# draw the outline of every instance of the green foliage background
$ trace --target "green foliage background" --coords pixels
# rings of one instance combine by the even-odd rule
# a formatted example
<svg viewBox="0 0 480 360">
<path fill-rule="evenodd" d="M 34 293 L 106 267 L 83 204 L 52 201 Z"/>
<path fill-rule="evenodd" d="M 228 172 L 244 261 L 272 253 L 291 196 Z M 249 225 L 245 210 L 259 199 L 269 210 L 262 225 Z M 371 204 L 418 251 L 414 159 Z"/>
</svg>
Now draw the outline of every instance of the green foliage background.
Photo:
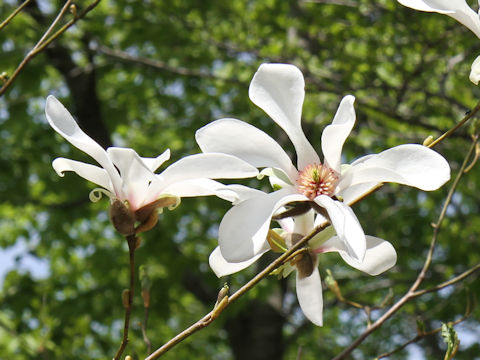
<svg viewBox="0 0 480 360">
<path fill-rule="evenodd" d="M 357 124 L 343 151 L 347 161 L 403 143 L 421 143 L 429 135 L 437 136 L 454 125 L 478 101 L 480 90 L 468 81 L 469 67 L 480 51 L 480 40 L 459 24 L 445 16 L 416 12 L 390 0 L 329 1 L 285 0 L 245 1 L 166 1 L 102 0 L 98 6 L 28 65 L 0 101 L 0 253 L 19 242 L 25 242 L 28 254 L 49 264 L 46 278 L 18 267 L 7 272 L 0 295 L 0 359 L 111 359 L 120 341 L 123 323 L 122 290 L 128 284 L 128 252 L 124 239 L 112 229 L 107 216 L 108 200 L 90 204 L 87 194 L 94 187 L 72 173 L 60 179 L 51 168 L 51 161 L 58 156 L 89 162 L 93 161 L 65 141 L 50 128 L 43 113 L 46 95 L 55 94 L 76 117 L 84 130 L 104 145 L 130 146 L 143 156 L 155 156 L 170 147 L 173 161 L 199 151 L 194 140 L 195 130 L 215 119 L 234 116 L 269 132 L 289 150 L 293 148 L 279 128 L 248 100 L 248 85 L 259 64 L 266 62 L 294 63 L 303 71 L 307 84 L 302 126 L 315 148 L 320 149 L 321 131 L 331 120 L 343 95 L 356 95 Z M 293 278 L 281 282 L 272 277 L 265 279 L 243 299 L 228 309 L 216 322 L 167 353 L 165 359 L 295 359 L 325 359 L 333 357 L 367 327 L 365 313 L 339 302 L 329 290 L 325 291 L 324 327 L 318 328 L 304 319 L 296 301 Z M 158 226 L 143 236 L 136 263 L 148 265 L 153 284 L 148 333 L 155 349 L 210 310 L 225 279 L 217 279 L 208 266 L 208 254 L 215 248 L 217 226 L 230 204 L 214 198 L 184 199 L 179 209 L 161 214 Z M 366 232 L 390 240 L 398 251 L 398 264 L 387 273 L 373 278 L 351 269 L 335 254 L 322 256 L 319 270 L 324 278 L 330 268 L 347 299 L 377 305 L 392 291 L 396 300 L 409 288 L 422 266 L 436 220 L 450 184 L 432 194 L 390 184 L 354 208 Z M 479 172 L 476 166 L 464 178 L 449 210 L 425 287 L 442 282 L 480 262 Z M 353 359 L 369 359 L 399 346 L 416 335 L 416 319 L 421 319 L 428 330 L 462 317 L 468 303 L 480 290 L 478 275 L 473 275 L 462 283 L 412 301 L 354 352 Z M 11 74 L 56 16 L 62 1 L 35 0 L 0 33 L 0 72 Z M 475 308 L 469 318 L 458 327 L 461 344 L 457 359 L 479 359 L 480 349 L 479 310 Z M 435 148 L 449 160 L 454 176 L 468 148 L 473 127 L 469 125 Z M 144 359 L 146 352 L 139 325 L 143 318 L 142 299 L 136 291 L 129 354 Z M 446 348 L 439 334 L 423 339 L 415 348 L 414 358 L 442 359 Z M 227 279 L 234 291 L 269 261 L 268 257 L 255 266 Z M 12 0 L 0 4 L 0 19 L 5 19 L 19 4 Z M 401 351 L 391 359 L 407 359 L 410 351 Z M 79 11 L 89 2 L 79 1 Z"/>
</svg>

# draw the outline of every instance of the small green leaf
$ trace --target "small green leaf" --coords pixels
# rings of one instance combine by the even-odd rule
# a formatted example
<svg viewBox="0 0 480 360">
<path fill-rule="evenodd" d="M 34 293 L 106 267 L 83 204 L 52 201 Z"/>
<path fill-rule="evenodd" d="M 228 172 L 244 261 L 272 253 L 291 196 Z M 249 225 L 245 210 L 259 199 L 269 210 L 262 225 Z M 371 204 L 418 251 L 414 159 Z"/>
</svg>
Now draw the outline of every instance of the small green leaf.
<svg viewBox="0 0 480 360">
<path fill-rule="evenodd" d="M 449 360 L 453 358 L 457 351 L 460 343 L 456 332 L 451 324 L 447 324 L 443 323 L 442 326 L 442 330 L 441 334 L 444 340 L 444 341 L 447 345 L 447 350 L 445 355 L 444 360 Z"/>
</svg>

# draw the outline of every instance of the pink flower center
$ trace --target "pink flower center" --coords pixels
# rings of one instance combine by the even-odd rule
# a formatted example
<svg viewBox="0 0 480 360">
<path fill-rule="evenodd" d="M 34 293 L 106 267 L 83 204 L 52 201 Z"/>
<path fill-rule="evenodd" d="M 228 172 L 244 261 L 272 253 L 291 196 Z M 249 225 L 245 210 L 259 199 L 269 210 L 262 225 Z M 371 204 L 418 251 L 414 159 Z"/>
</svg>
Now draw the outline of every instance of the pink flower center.
<svg viewBox="0 0 480 360">
<path fill-rule="evenodd" d="M 326 165 L 318 164 L 314 163 L 306 166 L 299 174 L 297 181 L 297 187 L 299 192 L 313 201 L 318 195 L 326 195 L 330 197 L 334 196 L 335 189 L 338 182 L 339 178 L 335 171 L 330 168 Z"/>
</svg>

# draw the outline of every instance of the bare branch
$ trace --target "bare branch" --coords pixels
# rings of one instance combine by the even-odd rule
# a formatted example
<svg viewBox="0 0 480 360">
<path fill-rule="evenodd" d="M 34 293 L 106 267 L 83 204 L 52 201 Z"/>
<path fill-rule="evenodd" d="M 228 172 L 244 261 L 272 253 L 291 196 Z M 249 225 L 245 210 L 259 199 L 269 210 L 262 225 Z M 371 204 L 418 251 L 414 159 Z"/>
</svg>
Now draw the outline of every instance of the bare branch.
<svg viewBox="0 0 480 360">
<path fill-rule="evenodd" d="M 8 79 L 0 89 L 0 97 L 4 94 L 7 89 L 25 67 L 32 59 L 46 48 L 50 43 L 56 39 L 79 20 L 85 16 L 89 12 L 96 7 L 101 0 L 95 0 L 79 14 L 75 14 L 74 18 L 69 21 L 56 32 L 52 35 L 53 30 L 70 6 L 73 0 L 67 0 L 63 7 L 53 22 L 34 47 L 26 56 Z"/>
<path fill-rule="evenodd" d="M 9 16 L 0 24 L 0 31 L 20 12 L 22 11 L 24 7 L 28 5 L 28 3 L 32 0 L 25 0 L 19 7 L 15 9 L 13 13 Z"/>
</svg>

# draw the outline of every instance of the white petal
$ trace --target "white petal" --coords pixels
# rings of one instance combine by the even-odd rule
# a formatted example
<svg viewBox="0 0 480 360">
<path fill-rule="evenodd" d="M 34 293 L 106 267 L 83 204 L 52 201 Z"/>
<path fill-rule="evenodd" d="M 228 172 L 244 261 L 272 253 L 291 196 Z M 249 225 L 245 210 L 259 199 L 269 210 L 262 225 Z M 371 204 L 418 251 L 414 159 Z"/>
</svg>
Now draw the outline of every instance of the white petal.
<svg viewBox="0 0 480 360">
<path fill-rule="evenodd" d="M 333 237 L 323 244 L 322 248 L 322 252 L 338 251 L 342 258 L 346 262 L 351 266 L 372 276 L 378 275 L 386 271 L 395 265 L 397 258 L 396 252 L 393 246 L 388 242 L 379 238 L 371 236 L 366 236 L 367 243 L 367 247 L 364 260 L 361 262 L 349 256 L 346 248 L 341 240 L 337 236 Z"/>
<path fill-rule="evenodd" d="M 335 201 L 329 197 L 324 195 L 322 195 L 314 199 L 315 202 L 326 209 L 336 232 L 339 237 L 345 244 L 350 255 L 360 261 L 364 259 L 366 247 L 366 240 L 363 230 L 351 208 L 347 205 L 339 201 Z"/>
<path fill-rule="evenodd" d="M 297 270 L 296 275 L 296 291 L 299 304 L 305 316 L 313 323 L 318 326 L 323 326 L 323 298 L 321 281 L 319 272 L 316 266 L 310 277 L 300 278 Z"/>
<path fill-rule="evenodd" d="M 170 159 L 170 151 L 169 149 L 165 150 L 162 154 L 155 158 L 146 158 L 142 157 L 141 159 L 146 166 L 153 172 L 154 172 L 166 161 Z"/>
<path fill-rule="evenodd" d="M 228 262 L 240 262 L 248 260 L 269 248 L 266 238 L 270 225 L 272 214 L 276 212 L 279 208 L 287 203 L 295 201 L 304 201 L 308 200 L 305 196 L 292 193 L 296 190 L 292 187 L 256 197 L 246 200 L 231 208 L 225 215 L 220 224 L 219 231 L 219 244 L 223 255 Z"/>
<path fill-rule="evenodd" d="M 471 71 L 469 77 L 470 81 L 476 85 L 478 85 L 478 84 L 480 80 L 480 56 L 478 56 L 474 61 L 471 66 Z"/>
<path fill-rule="evenodd" d="M 162 193 L 172 195 L 179 197 L 189 197 L 206 196 L 215 195 L 232 203 L 238 201 L 238 196 L 234 190 L 219 182 L 209 179 L 204 178 L 202 179 L 193 179 L 177 182 L 170 185 L 163 189 Z"/>
<path fill-rule="evenodd" d="M 133 149 L 127 148 L 111 147 L 106 150 L 108 154 L 120 172 L 123 183 L 122 184 L 122 191 L 124 198 L 121 200 L 128 200 L 133 211 L 134 211 L 144 205 L 154 201 L 157 197 L 149 197 L 149 187 L 152 182 L 158 181 L 155 175 L 147 166 Z"/>
<path fill-rule="evenodd" d="M 248 267 L 260 258 L 264 253 L 264 252 L 261 253 L 247 261 L 235 263 L 230 263 L 226 261 L 222 255 L 219 247 L 216 247 L 209 257 L 209 264 L 212 269 L 217 276 L 220 277 L 232 274 L 240 271 Z"/>
<path fill-rule="evenodd" d="M 175 182 L 200 178 L 221 179 L 229 179 L 253 177 L 258 175 L 258 171 L 256 168 L 242 160 L 230 155 L 218 153 L 206 153 L 204 154 L 197 154 L 184 157 L 174 163 L 165 169 L 160 175 L 164 178 L 164 182 L 163 186 L 165 187 Z"/>
<path fill-rule="evenodd" d="M 295 148 L 297 155 L 297 168 L 302 169 L 309 164 L 314 163 L 318 163 L 319 159 L 317 154 L 307 139 L 301 127 L 301 115 L 305 91 L 304 90 L 305 85 L 303 76 L 300 70 L 293 65 L 283 64 L 262 64 L 254 76 L 249 88 L 249 94 L 251 101 L 261 108 L 287 133 Z"/>
<path fill-rule="evenodd" d="M 469 7 L 465 0 L 397 0 L 403 5 L 417 10 L 445 14 L 455 19 L 474 32 L 476 36 L 480 38 L 480 20 L 477 13 Z"/>
<path fill-rule="evenodd" d="M 348 187 L 344 190 L 340 191 L 335 195 L 337 195 L 341 196 L 346 204 L 350 204 L 354 201 L 355 201 L 367 193 L 373 188 L 379 184 L 380 183 L 374 182 L 369 182 L 367 183 L 363 183 Z"/>
<path fill-rule="evenodd" d="M 421 11 L 432 12 L 436 12 L 446 14 L 454 12 L 455 7 L 454 4 L 457 3 L 462 3 L 466 2 L 463 0 L 457 1 L 459 0 L 398 0 L 399 3 L 405 6 Z"/>
<path fill-rule="evenodd" d="M 343 98 L 339 106 L 331 125 L 328 125 L 324 130 L 322 134 L 321 142 L 324 159 L 328 166 L 339 173 L 340 169 L 341 154 L 344 142 L 350 133 L 354 125 L 356 117 L 353 104 L 354 104 L 355 99 L 351 94 Z"/>
<path fill-rule="evenodd" d="M 292 179 L 295 177 L 297 172 L 289 157 L 277 142 L 264 132 L 249 124 L 239 120 L 233 119 L 221 119 L 208 124 L 197 131 L 195 136 L 201 150 L 206 153 L 218 152 L 235 156 L 243 160 L 256 167 L 269 167 L 280 168 Z"/>
<path fill-rule="evenodd" d="M 286 233 L 293 233 L 295 224 L 293 218 L 286 218 L 282 219 L 276 220 L 277 222 Z"/>
<path fill-rule="evenodd" d="M 61 135 L 74 146 L 88 154 L 100 164 L 108 173 L 115 189 L 120 189 L 121 185 L 120 177 L 113 165 L 105 150 L 97 143 L 85 133 L 81 129 L 67 110 L 53 95 L 48 95 L 46 103 L 46 116 L 49 123 L 54 130 Z"/>
<path fill-rule="evenodd" d="M 294 228 L 293 232 L 304 236 L 311 232 L 313 230 L 315 213 L 312 209 L 306 213 L 302 215 L 294 217 Z"/>
<path fill-rule="evenodd" d="M 239 203 L 248 199 L 263 195 L 267 194 L 266 193 L 260 190 L 255 189 L 242 185 L 237 184 L 233 184 L 231 185 L 227 185 L 228 190 L 229 190 L 233 191 L 236 195 L 236 199 L 233 203 L 233 205 L 237 205 Z"/>
<path fill-rule="evenodd" d="M 416 144 L 405 144 L 389 149 L 358 163 L 350 167 L 342 177 L 338 185 L 339 191 L 344 191 L 348 187 L 363 183 L 372 182 L 395 182 L 415 187 L 424 190 L 429 191 L 437 189 L 450 179 L 450 168 L 447 161 L 438 153 L 424 146 Z"/>
<path fill-rule="evenodd" d="M 64 171 L 70 171 L 74 172 L 78 175 L 85 179 L 94 183 L 108 190 L 113 193 L 113 187 L 111 183 L 110 179 L 107 173 L 104 169 L 97 166 L 73 160 L 64 158 L 57 158 L 52 162 L 52 166 L 59 176 L 64 176 Z"/>
</svg>

